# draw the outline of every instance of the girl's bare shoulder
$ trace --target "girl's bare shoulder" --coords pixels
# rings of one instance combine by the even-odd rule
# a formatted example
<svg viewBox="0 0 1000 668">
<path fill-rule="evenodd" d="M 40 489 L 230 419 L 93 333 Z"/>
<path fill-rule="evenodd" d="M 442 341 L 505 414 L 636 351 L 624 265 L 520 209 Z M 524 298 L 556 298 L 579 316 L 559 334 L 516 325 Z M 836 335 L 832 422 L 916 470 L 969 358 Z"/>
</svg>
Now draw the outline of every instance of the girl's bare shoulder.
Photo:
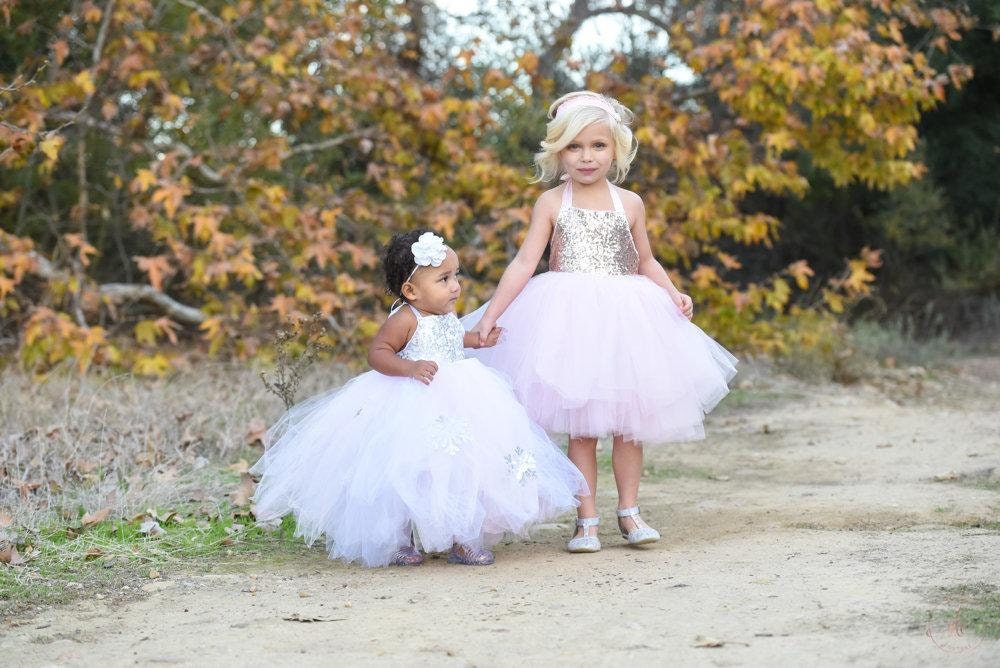
<svg viewBox="0 0 1000 668">
<path fill-rule="evenodd" d="M 381 327 L 381 331 L 389 335 L 400 334 L 408 336 L 412 333 L 416 326 L 417 319 L 412 310 L 406 303 L 388 317 Z"/>
<path fill-rule="evenodd" d="M 622 202 L 625 207 L 629 207 L 630 205 L 638 207 L 644 207 L 643 200 L 640 195 L 626 188 L 612 184 L 621 198 Z"/>
<path fill-rule="evenodd" d="M 534 210 L 535 218 L 539 214 L 543 214 L 546 219 L 550 220 L 554 220 L 559 211 L 565 186 L 566 185 L 562 184 L 543 192 L 537 199 L 534 206 Z"/>
<path fill-rule="evenodd" d="M 631 221 L 635 221 L 645 217 L 645 209 L 642 197 L 633 191 L 612 184 L 621 198 L 623 206 L 627 215 Z"/>
<path fill-rule="evenodd" d="M 566 186 L 565 184 L 561 184 L 543 192 L 536 201 L 536 206 L 544 206 L 549 207 L 554 206 L 558 207 L 561 202 Z"/>
</svg>

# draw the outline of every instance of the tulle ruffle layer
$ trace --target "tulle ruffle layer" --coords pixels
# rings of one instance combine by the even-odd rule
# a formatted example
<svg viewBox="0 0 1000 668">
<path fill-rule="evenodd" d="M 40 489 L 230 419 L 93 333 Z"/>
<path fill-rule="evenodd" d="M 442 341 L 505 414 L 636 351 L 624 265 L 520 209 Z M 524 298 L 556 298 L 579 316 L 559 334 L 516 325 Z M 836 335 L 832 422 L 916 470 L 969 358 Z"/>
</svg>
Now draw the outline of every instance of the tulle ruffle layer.
<svg viewBox="0 0 1000 668">
<path fill-rule="evenodd" d="M 695 440 L 704 437 L 703 418 L 728 392 L 728 382 L 735 374 L 737 359 L 681 314 L 664 290 L 642 275 L 608 276 L 566 272 L 549 272 L 533 277 L 497 322 L 505 331 L 496 347 L 466 352 L 507 375 L 531 418 L 550 431 L 577 436 L 623 435 L 626 439 L 649 443 Z M 468 330 L 475 326 L 486 306 L 461 319 Z"/>
<path fill-rule="evenodd" d="M 269 448 L 251 471 L 263 475 L 254 497 L 255 514 L 261 522 L 294 513 L 298 534 L 310 542 L 325 534 L 329 556 L 374 566 L 386 565 L 395 551 L 409 542 L 411 529 L 427 551 L 444 551 L 457 542 L 472 545 L 490 545 L 507 532 L 524 536 L 531 525 L 577 506 L 576 495 L 589 493 L 581 474 L 537 425 L 532 424 L 504 379 L 474 359 L 442 364 L 429 387 L 411 379 L 388 377 L 373 371 L 360 375 L 341 388 L 292 407 L 268 433 Z"/>
</svg>

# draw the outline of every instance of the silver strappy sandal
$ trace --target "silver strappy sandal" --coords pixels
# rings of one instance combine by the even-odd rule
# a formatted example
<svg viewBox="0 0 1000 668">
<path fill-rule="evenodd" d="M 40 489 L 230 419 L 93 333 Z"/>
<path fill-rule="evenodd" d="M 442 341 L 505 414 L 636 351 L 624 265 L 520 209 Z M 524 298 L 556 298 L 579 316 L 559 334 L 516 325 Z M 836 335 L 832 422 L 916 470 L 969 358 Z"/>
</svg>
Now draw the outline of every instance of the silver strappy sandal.
<svg viewBox="0 0 1000 668">
<path fill-rule="evenodd" d="M 493 552 L 484 548 L 479 548 L 455 544 L 452 549 L 447 560 L 448 564 L 457 564 L 475 566 L 482 566 L 494 564 L 495 558 Z"/>
<path fill-rule="evenodd" d="M 648 526 L 640 517 L 640 510 L 638 506 L 617 510 L 617 515 L 619 519 L 619 527 L 622 535 L 627 541 L 628 545 L 642 545 L 659 541 L 661 537 L 658 531 Z M 627 532 L 622 526 L 621 518 L 632 517 L 637 528 Z"/>
<path fill-rule="evenodd" d="M 567 550 L 572 553 L 591 553 L 601 551 L 601 544 L 597 534 L 596 528 L 599 524 L 599 517 L 591 517 L 589 518 L 577 518 L 576 523 L 576 527 L 583 527 L 582 535 L 570 539 L 567 544 Z M 594 533 L 590 536 L 590 527 L 594 527 Z"/>
</svg>

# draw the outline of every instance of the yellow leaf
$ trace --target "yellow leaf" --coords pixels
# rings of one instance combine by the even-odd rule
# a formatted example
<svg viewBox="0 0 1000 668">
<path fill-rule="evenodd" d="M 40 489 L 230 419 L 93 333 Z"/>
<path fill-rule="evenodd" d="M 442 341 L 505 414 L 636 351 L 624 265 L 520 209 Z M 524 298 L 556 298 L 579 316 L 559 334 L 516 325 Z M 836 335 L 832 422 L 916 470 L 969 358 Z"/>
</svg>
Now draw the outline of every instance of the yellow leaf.
<svg viewBox="0 0 1000 668">
<path fill-rule="evenodd" d="M 287 60 L 283 54 L 277 53 L 269 56 L 266 61 L 272 71 L 276 74 L 284 75 L 286 72 L 286 67 Z"/>
<path fill-rule="evenodd" d="M 151 356 L 143 355 L 138 356 L 135 360 L 132 367 L 133 372 L 142 376 L 157 376 L 162 377 L 170 370 L 171 364 L 169 359 L 161 353 L 157 353 Z"/>
<path fill-rule="evenodd" d="M 82 90 L 84 94 L 88 96 L 93 95 L 96 89 L 92 75 L 89 70 L 83 70 L 76 75 L 73 80 L 76 85 Z"/>
<path fill-rule="evenodd" d="M 54 134 L 49 136 L 39 144 L 39 148 L 46 157 L 46 163 L 53 163 L 57 160 L 59 152 L 65 141 L 64 137 Z"/>
<path fill-rule="evenodd" d="M 130 184 L 130 188 L 133 193 L 139 193 L 147 191 L 151 187 L 156 184 L 157 178 L 150 169 L 139 169 Z"/>
<path fill-rule="evenodd" d="M 823 300 L 830 308 L 835 313 L 842 313 L 844 310 L 844 300 L 841 295 L 833 291 L 824 288 L 823 293 Z"/>
<path fill-rule="evenodd" d="M 134 335 L 137 342 L 141 344 L 146 344 L 151 346 L 155 345 L 159 334 L 159 329 L 155 322 L 151 320 L 142 320 L 134 326 Z"/>
</svg>

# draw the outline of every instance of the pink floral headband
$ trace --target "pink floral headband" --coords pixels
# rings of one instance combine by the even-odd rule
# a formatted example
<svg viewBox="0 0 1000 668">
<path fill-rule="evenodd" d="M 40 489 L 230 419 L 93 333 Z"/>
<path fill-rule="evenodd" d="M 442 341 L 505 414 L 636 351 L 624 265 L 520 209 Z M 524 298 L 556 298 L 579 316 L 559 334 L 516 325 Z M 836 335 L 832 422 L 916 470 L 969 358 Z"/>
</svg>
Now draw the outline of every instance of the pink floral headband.
<svg viewBox="0 0 1000 668">
<path fill-rule="evenodd" d="M 613 108 L 613 106 L 602 97 L 590 94 L 584 94 L 572 97 L 564 102 L 556 109 L 555 118 L 557 118 L 565 112 L 576 107 L 587 106 L 596 107 L 605 111 L 616 121 L 621 122 L 621 115 Z"/>
</svg>

